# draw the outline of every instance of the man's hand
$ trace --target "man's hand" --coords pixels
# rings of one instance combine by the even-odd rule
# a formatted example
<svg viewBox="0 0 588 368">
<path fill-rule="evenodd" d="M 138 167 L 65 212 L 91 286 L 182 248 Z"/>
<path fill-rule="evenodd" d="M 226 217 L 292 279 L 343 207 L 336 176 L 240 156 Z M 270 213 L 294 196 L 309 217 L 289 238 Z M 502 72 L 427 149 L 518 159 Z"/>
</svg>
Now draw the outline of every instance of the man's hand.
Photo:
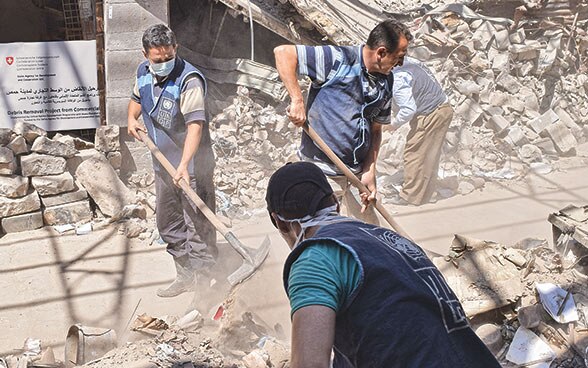
<svg viewBox="0 0 588 368">
<path fill-rule="evenodd" d="M 189 185 L 190 181 L 190 178 L 188 170 L 187 165 L 180 164 L 176 170 L 176 174 L 173 179 L 174 184 L 179 187 L 180 187 L 179 183 L 181 179 L 184 179 Z"/>
<path fill-rule="evenodd" d="M 376 200 L 377 193 L 376 182 L 376 178 L 375 173 L 369 171 L 363 173 L 361 177 L 361 181 L 369 190 L 371 194 L 365 193 L 360 193 L 360 198 L 362 202 L 362 207 L 361 211 L 363 214 L 369 205 L 374 205 Z"/>
<path fill-rule="evenodd" d="M 146 133 L 147 133 L 146 129 L 138 120 L 133 118 L 129 118 L 128 120 L 128 124 L 127 128 L 128 130 L 128 134 L 132 136 L 136 139 L 140 141 L 141 141 L 141 139 L 138 133 L 138 130 L 142 131 Z"/>
<path fill-rule="evenodd" d="M 290 121 L 297 127 L 301 127 L 306 121 L 306 115 L 305 108 L 303 100 L 296 99 L 291 101 L 291 102 L 287 109 L 287 115 Z"/>
</svg>

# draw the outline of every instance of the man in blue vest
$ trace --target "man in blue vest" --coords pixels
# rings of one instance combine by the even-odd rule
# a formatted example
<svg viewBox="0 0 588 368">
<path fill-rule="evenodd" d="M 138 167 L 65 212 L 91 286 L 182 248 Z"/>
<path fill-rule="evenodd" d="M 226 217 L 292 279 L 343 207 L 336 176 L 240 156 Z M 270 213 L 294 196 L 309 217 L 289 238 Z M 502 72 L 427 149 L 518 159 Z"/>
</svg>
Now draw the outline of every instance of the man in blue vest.
<svg viewBox="0 0 588 368">
<path fill-rule="evenodd" d="M 338 215 L 339 204 L 323 172 L 314 164 L 307 162 L 296 162 L 284 166 L 276 171 L 269 180 L 266 201 L 271 220 L 292 250 L 285 263 L 284 283 L 291 306 L 292 331 L 291 368 L 328 368 L 334 350 L 333 368 L 420 368 L 424 367 L 447 368 L 500 368 L 499 363 L 470 327 L 460 302 L 446 283 L 442 275 L 428 258 L 420 247 L 390 230 Z"/>
<path fill-rule="evenodd" d="M 215 192 L 213 180 L 214 160 L 208 126 L 205 116 L 204 100 L 206 91 L 206 82 L 203 74 L 190 64 L 176 55 L 177 45 L 175 34 L 166 26 L 160 23 L 145 30 L 142 40 L 144 57 L 148 60 L 139 65 L 134 88 L 128 108 L 128 133 L 139 140 L 138 130 L 145 131 L 178 172 L 174 178 L 170 177 L 162 166 L 154 159 L 156 198 L 156 221 L 161 238 L 168 244 L 167 250 L 174 258 L 177 275 L 173 283 L 166 288 L 158 290 L 157 295 L 161 297 L 173 297 L 193 289 L 196 273 L 203 275 L 214 265 L 217 254 L 215 229 L 202 213 L 196 209 L 178 186 L 179 179 L 186 180 L 211 210 L 215 211 Z M 143 118 L 144 126 L 138 122 L 139 115 Z"/>
<path fill-rule="evenodd" d="M 376 163 L 382 136 L 382 125 L 390 123 L 393 80 L 391 70 L 405 54 L 412 36 L 406 26 L 394 20 L 386 20 L 377 25 L 370 33 L 365 45 L 351 46 L 323 46 L 281 45 L 274 50 L 277 69 L 291 99 L 287 117 L 299 128 L 308 120 L 309 124 L 341 160 L 357 175 L 370 191 L 371 195 L 361 194 L 363 205 L 360 212 L 360 205 L 350 191 L 350 183 L 311 139 L 304 132 L 298 154 L 301 159 L 317 164 L 329 178 L 332 185 L 337 188 L 336 192 L 350 214 L 374 224 L 378 221 L 372 206 L 367 205 L 376 199 Z M 297 76 L 308 76 L 312 83 L 305 106 Z"/>
</svg>

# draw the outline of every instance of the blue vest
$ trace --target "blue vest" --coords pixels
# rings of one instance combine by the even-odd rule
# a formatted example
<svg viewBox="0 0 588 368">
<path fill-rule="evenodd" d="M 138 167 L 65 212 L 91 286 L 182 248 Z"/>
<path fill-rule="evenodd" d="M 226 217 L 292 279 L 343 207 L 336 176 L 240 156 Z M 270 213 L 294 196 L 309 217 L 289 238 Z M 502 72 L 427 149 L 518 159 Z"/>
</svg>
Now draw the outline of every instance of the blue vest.
<svg viewBox="0 0 588 368">
<path fill-rule="evenodd" d="M 186 134 L 186 126 L 184 117 L 180 110 L 180 99 L 183 86 L 189 76 L 198 76 L 202 80 L 206 94 L 206 81 L 202 73 L 189 63 L 177 56 L 175 66 L 163 84 L 160 96 L 154 96 L 154 86 L 156 79 L 149 70 L 149 62 L 145 61 L 138 67 L 137 78 L 141 104 L 142 116 L 149 136 L 174 167 L 178 166 L 181 160 Z M 210 135 L 207 122 L 205 122 L 199 147 L 193 159 L 192 164 L 188 165 L 190 175 L 208 173 L 214 168 L 214 160 L 212 151 Z M 155 171 L 165 171 L 154 157 L 153 161 Z"/>
<path fill-rule="evenodd" d="M 364 84 L 367 83 L 361 53 L 361 47 L 357 46 L 338 47 L 343 54 L 343 64 L 338 68 L 337 73 L 325 83 L 319 86 L 311 86 L 307 102 L 307 118 L 309 123 L 318 134 L 341 160 L 348 166 L 354 168 L 360 168 L 367 155 L 371 142 L 371 125 L 372 121 L 392 98 L 393 76 L 391 72 L 388 76 L 382 76 L 377 80 L 379 94 L 375 99 L 367 100 L 364 91 Z M 300 148 L 301 153 L 306 157 L 333 164 L 330 160 L 311 139 L 307 134 L 303 132 Z"/>
<path fill-rule="evenodd" d="M 288 277 L 291 266 L 305 248 L 318 243 L 329 243 L 349 249 L 361 267 L 361 279 L 358 287 L 337 314 L 334 347 L 335 355 L 334 368 L 430 368 L 434 367 L 453 368 L 465 367 L 488 368 L 500 368 L 498 362 L 469 326 L 460 302 L 446 283 L 442 275 L 418 246 L 390 230 L 356 221 L 351 221 L 327 225 L 319 229 L 314 236 L 298 245 L 291 253 L 286 261 L 284 272 L 284 283 L 288 291 Z"/>
</svg>

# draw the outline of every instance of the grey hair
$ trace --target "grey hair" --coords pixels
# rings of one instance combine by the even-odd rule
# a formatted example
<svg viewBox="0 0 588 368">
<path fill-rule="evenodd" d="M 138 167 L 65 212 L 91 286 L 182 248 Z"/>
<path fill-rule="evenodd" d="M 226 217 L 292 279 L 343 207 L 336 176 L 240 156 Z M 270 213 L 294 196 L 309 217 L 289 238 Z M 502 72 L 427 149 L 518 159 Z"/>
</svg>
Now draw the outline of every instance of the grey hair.
<svg viewBox="0 0 588 368">
<path fill-rule="evenodd" d="M 164 24 L 156 24 L 146 29 L 143 35 L 142 40 L 143 49 L 147 52 L 152 48 L 158 47 L 169 46 L 174 46 L 177 44 L 176 37 L 173 31 Z"/>
</svg>

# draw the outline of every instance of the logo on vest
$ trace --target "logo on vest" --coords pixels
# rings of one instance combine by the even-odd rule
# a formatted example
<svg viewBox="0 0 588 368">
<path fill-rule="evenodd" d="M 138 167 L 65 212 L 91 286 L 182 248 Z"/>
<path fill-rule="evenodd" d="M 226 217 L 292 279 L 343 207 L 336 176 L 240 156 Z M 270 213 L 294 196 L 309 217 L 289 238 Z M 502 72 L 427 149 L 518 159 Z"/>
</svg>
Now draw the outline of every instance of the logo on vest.
<svg viewBox="0 0 588 368">
<path fill-rule="evenodd" d="M 168 129 L 171 128 L 173 117 L 173 112 L 175 105 L 174 100 L 164 97 L 163 97 L 161 102 L 161 106 L 158 112 L 157 117 L 157 122 L 163 127 Z"/>
</svg>

